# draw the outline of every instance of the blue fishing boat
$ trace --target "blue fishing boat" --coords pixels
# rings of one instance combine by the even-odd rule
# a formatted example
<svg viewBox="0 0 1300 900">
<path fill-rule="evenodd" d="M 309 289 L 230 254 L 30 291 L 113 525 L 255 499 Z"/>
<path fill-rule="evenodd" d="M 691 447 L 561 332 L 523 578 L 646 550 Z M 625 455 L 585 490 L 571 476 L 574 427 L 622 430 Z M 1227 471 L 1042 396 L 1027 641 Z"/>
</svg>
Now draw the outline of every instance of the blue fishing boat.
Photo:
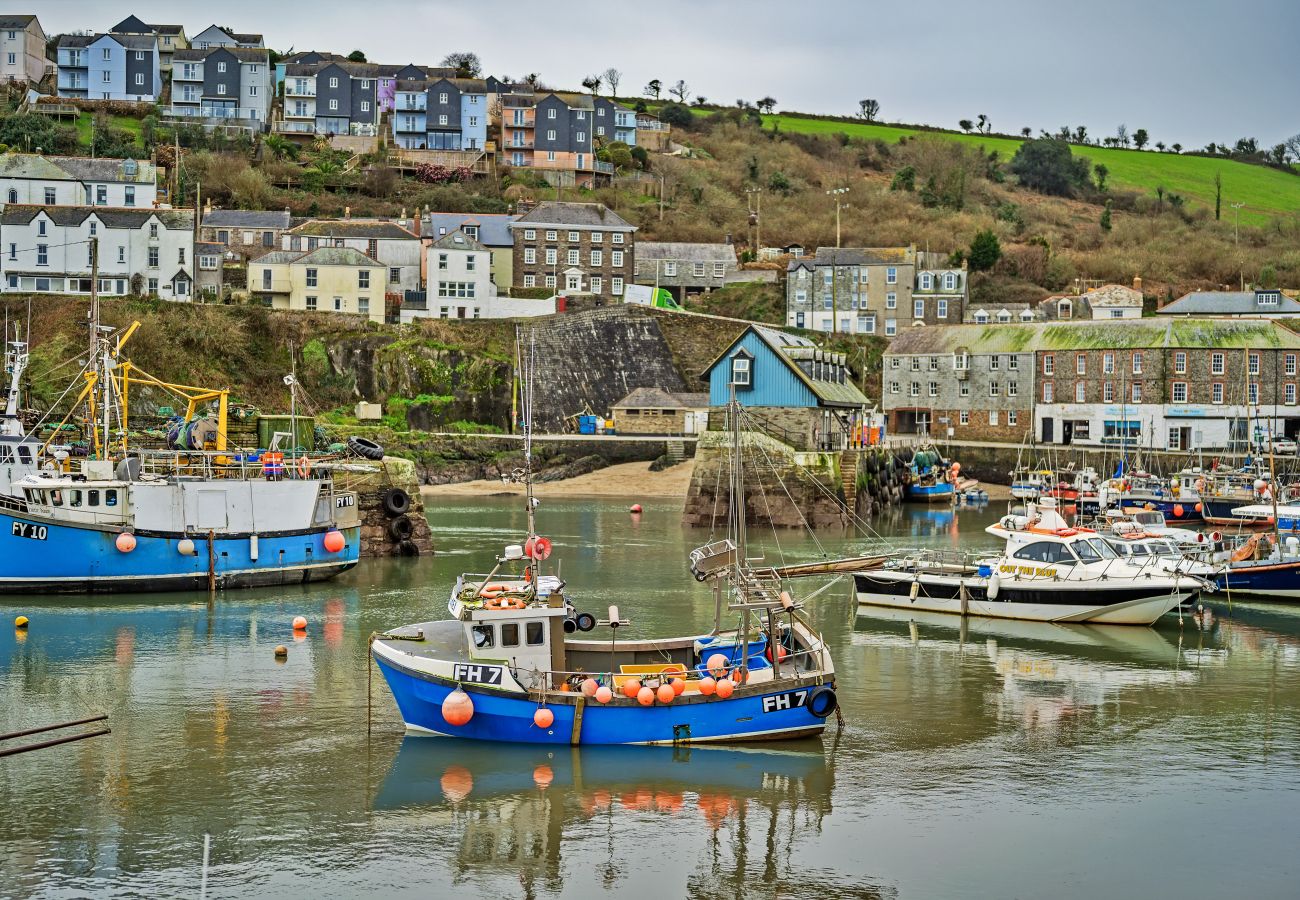
<svg viewBox="0 0 1300 900">
<path fill-rule="evenodd" d="M 335 489 L 331 467 L 339 461 L 290 451 L 288 462 L 278 450 L 238 452 L 227 446 L 228 392 L 162 382 L 117 356 L 136 326 L 120 331 L 96 329 L 97 356 L 73 409 L 85 402 L 90 445 L 87 459 L 47 458 L 40 469 L 13 480 L 0 503 L 0 593 L 65 592 L 148 592 L 300 583 L 333 577 L 357 564 L 361 529 L 355 492 Z M 127 415 L 132 387 L 158 388 L 186 400 L 187 408 L 171 431 L 168 449 L 138 449 L 127 446 Z"/>
<path fill-rule="evenodd" d="M 671 744 L 802 737 L 820 734 L 837 706 L 831 652 L 784 585 L 792 573 L 778 568 L 755 569 L 746 555 L 741 457 L 740 406 L 733 400 L 729 407 L 733 440 L 729 536 L 692 551 L 689 568 L 698 580 L 712 584 L 715 604 L 714 629 L 682 637 L 617 640 L 618 632 L 631 624 L 614 605 L 600 622 L 589 612 L 578 612 L 564 580 L 541 566 L 551 553 L 551 542 L 537 534 L 532 490 L 531 378 L 525 390 L 525 465 L 517 476 L 525 485 L 528 530 L 521 543 L 506 546 L 491 572 L 461 574 L 446 606 L 451 618 L 405 626 L 376 636 L 371 652 L 390 688 L 408 731 L 493 741 L 558 745 Z M 721 629 L 724 603 L 740 624 L 734 630 Z M 584 635 L 600 625 L 610 630 L 609 639 L 587 639 Z"/>
<path fill-rule="evenodd" d="M 952 503 L 958 488 L 960 463 L 948 463 L 934 445 L 925 445 L 914 452 L 908 466 L 906 489 L 906 498 L 911 501 L 931 503 Z M 961 489 L 974 486 L 976 481 L 960 484 Z"/>
</svg>

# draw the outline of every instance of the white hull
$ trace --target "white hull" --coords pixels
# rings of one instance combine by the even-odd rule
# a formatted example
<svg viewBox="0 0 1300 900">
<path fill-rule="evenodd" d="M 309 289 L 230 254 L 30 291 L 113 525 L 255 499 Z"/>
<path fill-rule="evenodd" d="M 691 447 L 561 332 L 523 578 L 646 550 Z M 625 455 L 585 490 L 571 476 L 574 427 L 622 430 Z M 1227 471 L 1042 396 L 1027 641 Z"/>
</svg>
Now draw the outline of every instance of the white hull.
<svg viewBox="0 0 1300 900">
<path fill-rule="evenodd" d="M 1133 625 L 1150 625 L 1194 595 L 1196 591 L 1179 591 L 1108 605 L 1023 603 L 1008 601 L 969 600 L 966 604 L 966 615 L 1000 619 L 1049 622 Z M 914 602 L 905 597 L 891 594 L 859 591 L 857 597 L 859 604 L 864 605 L 958 615 L 962 614 L 962 600 L 918 596 Z"/>
</svg>

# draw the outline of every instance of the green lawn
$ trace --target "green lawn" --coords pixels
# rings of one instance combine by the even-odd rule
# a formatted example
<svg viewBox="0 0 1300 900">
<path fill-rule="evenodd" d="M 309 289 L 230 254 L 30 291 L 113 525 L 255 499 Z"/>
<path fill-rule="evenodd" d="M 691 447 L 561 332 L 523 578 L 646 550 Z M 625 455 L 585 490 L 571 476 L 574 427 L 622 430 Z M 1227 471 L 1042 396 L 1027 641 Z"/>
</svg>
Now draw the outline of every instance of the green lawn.
<svg viewBox="0 0 1300 900">
<path fill-rule="evenodd" d="M 131 132 L 135 137 L 136 143 L 140 145 L 141 120 L 137 118 L 121 116 L 109 116 L 111 127 L 125 130 Z M 82 112 L 75 123 L 78 132 L 79 142 L 88 147 L 90 146 L 93 116 L 90 112 Z"/>
<path fill-rule="evenodd" d="M 1108 184 L 1118 189 L 1136 190 L 1153 195 L 1157 186 L 1212 209 L 1215 195 L 1214 176 L 1217 171 L 1223 177 L 1223 219 L 1231 221 L 1230 203 L 1242 201 L 1241 222 L 1256 225 L 1266 224 L 1273 216 L 1300 212 L 1300 177 L 1274 169 L 1223 159 L 1167 153 L 1072 145 L 1072 152 L 1086 157 L 1095 165 L 1102 162 L 1108 169 Z M 779 126 L 780 130 L 799 133 L 846 133 L 850 136 L 894 142 L 904 135 L 929 134 L 998 152 L 1008 161 L 1022 143 L 1020 139 L 943 131 L 920 131 L 906 127 L 808 118 L 794 114 L 763 115 L 764 127 Z M 698 115 L 711 115 L 711 109 L 692 109 Z"/>
</svg>

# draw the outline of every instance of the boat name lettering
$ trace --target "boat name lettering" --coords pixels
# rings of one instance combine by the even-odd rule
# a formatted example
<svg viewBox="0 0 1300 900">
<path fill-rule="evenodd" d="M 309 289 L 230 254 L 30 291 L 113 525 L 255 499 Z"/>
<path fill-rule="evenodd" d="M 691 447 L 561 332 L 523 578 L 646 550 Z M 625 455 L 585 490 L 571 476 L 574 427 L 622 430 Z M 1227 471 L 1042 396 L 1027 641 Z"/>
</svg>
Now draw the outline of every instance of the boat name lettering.
<svg viewBox="0 0 1300 900">
<path fill-rule="evenodd" d="M 762 697 L 762 707 L 764 713 L 778 712 L 805 706 L 807 701 L 808 689 L 802 689 L 784 693 Z"/>
<path fill-rule="evenodd" d="M 502 669 L 498 666 L 493 666 L 466 664 L 456 664 L 454 667 L 453 676 L 455 680 L 481 684 L 496 685 L 502 685 Z"/>
<path fill-rule="evenodd" d="M 1042 577 L 1052 577 L 1057 575 L 1056 569 L 1049 567 L 1021 566 L 1008 565 L 1000 565 L 999 572 L 1003 574 L 1015 574 Z"/>
<path fill-rule="evenodd" d="M 12 522 L 12 535 L 37 540 L 43 541 L 47 539 L 47 526 L 17 521 Z"/>
<path fill-rule="evenodd" d="M 339 495 L 335 499 L 336 508 L 344 508 L 353 507 L 355 504 L 356 498 L 354 494 Z"/>
</svg>

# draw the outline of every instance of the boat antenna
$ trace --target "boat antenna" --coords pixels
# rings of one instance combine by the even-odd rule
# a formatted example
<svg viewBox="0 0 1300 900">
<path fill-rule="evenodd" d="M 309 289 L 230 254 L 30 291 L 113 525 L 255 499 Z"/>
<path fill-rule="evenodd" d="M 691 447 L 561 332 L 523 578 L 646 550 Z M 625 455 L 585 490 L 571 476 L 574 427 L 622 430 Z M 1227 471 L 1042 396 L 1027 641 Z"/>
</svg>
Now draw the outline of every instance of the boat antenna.
<svg viewBox="0 0 1300 900">
<path fill-rule="evenodd" d="M 743 591 L 743 580 L 742 573 L 746 560 L 746 527 L 745 516 L 746 510 L 742 472 L 743 457 L 741 439 L 740 416 L 740 405 L 735 392 L 734 381 L 729 387 L 730 394 L 729 405 L 732 435 L 732 460 L 730 478 L 730 504 L 732 527 L 736 545 L 735 582 L 737 587 Z"/>
</svg>

